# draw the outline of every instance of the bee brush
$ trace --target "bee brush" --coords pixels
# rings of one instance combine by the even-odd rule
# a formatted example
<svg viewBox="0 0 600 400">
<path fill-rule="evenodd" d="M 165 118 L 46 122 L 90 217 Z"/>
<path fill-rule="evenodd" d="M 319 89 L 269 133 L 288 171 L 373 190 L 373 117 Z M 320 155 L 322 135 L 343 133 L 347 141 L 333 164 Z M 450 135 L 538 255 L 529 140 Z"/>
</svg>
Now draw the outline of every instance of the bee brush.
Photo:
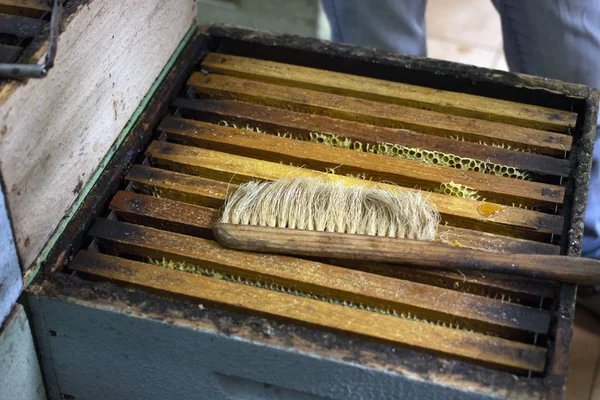
<svg viewBox="0 0 600 400">
<path fill-rule="evenodd" d="M 268 182 L 251 182 L 241 185 L 226 201 L 221 220 L 213 228 L 214 236 L 221 245 L 238 250 L 305 256 L 383 262 L 409 265 L 417 267 L 443 269 L 465 269 L 493 273 L 509 274 L 588 285 L 600 283 L 600 261 L 574 257 L 527 254 L 501 254 L 448 246 L 434 241 L 440 217 L 435 207 L 417 192 L 396 193 L 388 190 L 345 185 L 311 178 L 295 178 Z"/>
</svg>

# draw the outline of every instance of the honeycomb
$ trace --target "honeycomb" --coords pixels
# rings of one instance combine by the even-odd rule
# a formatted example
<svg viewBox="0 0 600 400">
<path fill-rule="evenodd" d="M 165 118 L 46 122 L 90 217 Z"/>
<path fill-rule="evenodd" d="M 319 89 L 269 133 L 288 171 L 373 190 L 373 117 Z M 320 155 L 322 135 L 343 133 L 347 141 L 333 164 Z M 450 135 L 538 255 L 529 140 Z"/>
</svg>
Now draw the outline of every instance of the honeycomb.
<svg viewBox="0 0 600 400">
<path fill-rule="evenodd" d="M 480 199 L 480 197 L 477 190 L 467 186 L 455 183 L 451 181 L 452 182 L 443 183 L 432 191 L 439 193 L 470 200 L 476 200 Z"/>
<path fill-rule="evenodd" d="M 529 180 L 528 174 L 513 167 L 475 159 L 459 156 L 449 153 L 419 149 L 401 145 L 382 142 L 375 144 L 367 144 L 338 135 L 328 133 L 310 132 L 307 140 L 314 143 L 376 154 L 449 167 L 517 179 Z M 446 182 L 431 191 L 470 200 L 485 200 L 480 197 L 476 189 L 452 182 Z M 297 137 L 289 132 L 279 132 L 275 133 L 279 137 L 300 140 L 306 140 Z M 350 177 L 364 179 L 369 179 L 365 173 L 358 174 L 342 174 Z M 235 124 L 222 120 L 219 125 L 228 127 L 239 128 Z M 260 129 L 246 125 L 243 129 L 264 134 Z M 336 174 L 337 167 L 325 169 L 325 173 Z M 512 203 L 513 207 L 528 208 L 520 204 Z M 465 140 L 460 137 L 454 137 L 455 140 Z M 491 144 L 492 146 L 510 148 L 508 147 Z"/>
<path fill-rule="evenodd" d="M 342 176 L 346 176 L 351 178 L 355 178 L 365 180 L 373 180 L 364 173 L 354 173 L 356 174 L 348 173 L 344 173 L 346 174 L 342 174 Z M 326 173 L 330 174 L 339 175 L 336 170 L 338 167 L 333 168 L 329 167 L 328 167 L 324 169 Z"/>
<path fill-rule="evenodd" d="M 242 129 L 258 133 L 265 133 L 256 127 L 253 127 L 248 124 L 244 127 L 240 127 L 233 123 L 228 122 L 224 120 L 218 121 L 218 125 L 226 127 L 229 127 L 237 129 Z"/>
<path fill-rule="evenodd" d="M 387 143 L 367 144 L 338 135 L 328 133 L 310 132 L 308 141 L 335 147 L 350 149 L 409 160 L 416 161 L 487 174 L 525 180 L 529 179 L 528 173 L 510 166 L 459 156 L 449 153 L 419 149 L 397 144 Z M 258 128 L 248 125 L 239 128 L 236 124 L 222 120 L 218 124 L 222 126 L 246 130 L 259 133 L 265 133 Z M 512 149 L 509 145 L 502 144 L 488 143 L 481 141 L 479 143 L 484 145 L 508 149 Z M 277 131 L 276 136 L 285 138 L 296 139 L 291 133 Z M 464 141 L 464 138 L 458 137 L 451 137 L 456 140 Z"/>
<path fill-rule="evenodd" d="M 505 143 L 489 142 L 483 140 L 479 140 L 477 143 L 481 145 L 499 148 L 509 150 L 531 153 L 533 152 L 531 149 L 518 147 L 514 147 Z M 449 136 L 449 138 L 460 141 L 465 141 L 464 137 L 456 135 L 454 136 Z"/>
<path fill-rule="evenodd" d="M 420 322 L 423 323 L 471 332 L 475 332 L 473 330 L 461 327 L 457 324 L 449 323 L 441 321 L 434 321 L 420 318 L 416 315 L 410 312 L 399 312 L 396 310 L 366 305 L 319 295 L 304 291 L 300 291 L 274 283 L 270 283 L 257 280 L 252 280 L 239 276 L 219 272 L 212 269 L 203 268 L 197 265 L 185 262 L 174 261 L 165 259 L 156 259 L 148 258 L 148 262 L 154 265 L 169 269 L 201 275 L 207 277 L 223 280 L 230 282 L 243 284 L 288 294 L 312 299 L 327 302 L 333 304 L 354 308 Z"/>
<path fill-rule="evenodd" d="M 518 179 L 529 179 L 528 174 L 513 167 L 480 160 L 457 156 L 453 154 L 419 149 L 401 145 L 388 143 L 366 144 L 341 136 L 327 133 L 310 132 L 309 142 L 318 143 L 330 146 L 350 149 L 409 160 L 427 163 L 488 174 Z"/>
</svg>

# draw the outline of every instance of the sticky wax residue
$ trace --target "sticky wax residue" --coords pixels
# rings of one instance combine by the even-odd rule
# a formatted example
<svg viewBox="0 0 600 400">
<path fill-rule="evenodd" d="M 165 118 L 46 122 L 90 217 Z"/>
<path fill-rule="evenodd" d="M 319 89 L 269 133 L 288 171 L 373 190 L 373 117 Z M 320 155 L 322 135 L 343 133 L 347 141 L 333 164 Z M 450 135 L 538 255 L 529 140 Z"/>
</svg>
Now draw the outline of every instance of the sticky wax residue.
<svg viewBox="0 0 600 400">
<path fill-rule="evenodd" d="M 464 247 L 460 242 L 456 240 L 452 240 L 440 237 L 439 237 L 434 240 L 437 242 L 447 244 L 456 247 Z"/>
<path fill-rule="evenodd" d="M 477 210 L 482 215 L 486 217 L 489 217 L 495 214 L 504 210 L 504 207 L 499 205 L 486 203 L 481 205 L 480 205 Z"/>
</svg>

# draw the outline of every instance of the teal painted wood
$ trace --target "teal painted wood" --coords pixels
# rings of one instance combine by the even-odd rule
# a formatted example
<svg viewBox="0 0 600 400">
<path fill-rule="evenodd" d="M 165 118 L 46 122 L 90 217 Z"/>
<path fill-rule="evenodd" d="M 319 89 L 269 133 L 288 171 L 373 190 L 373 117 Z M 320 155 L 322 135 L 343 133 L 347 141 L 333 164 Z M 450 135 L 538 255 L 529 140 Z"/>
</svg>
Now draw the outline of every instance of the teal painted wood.
<svg viewBox="0 0 600 400">
<path fill-rule="evenodd" d="M 0 327 L 8 315 L 21 292 L 23 286 L 22 281 L 21 269 L 20 269 L 14 240 L 3 191 L 1 184 L 0 187 Z"/>
<path fill-rule="evenodd" d="M 69 395 L 78 400 L 107 399 L 149 400 L 154 399 L 267 400 L 290 399 L 294 400 L 351 399 L 455 399 L 498 398 L 493 395 L 466 390 L 433 379 L 413 378 L 393 372 L 378 370 L 351 362 L 336 360 L 255 342 L 214 330 L 204 330 L 129 314 L 133 310 L 119 312 L 112 306 L 102 309 L 84 300 L 61 300 L 42 296 L 28 295 L 50 397 L 59 399 L 61 395 Z"/>
<path fill-rule="evenodd" d="M 46 395 L 35 349 L 31 330 L 23 307 L 16 303 L 0 332 L 0 400 L 46 400 Z"/>
</svg>

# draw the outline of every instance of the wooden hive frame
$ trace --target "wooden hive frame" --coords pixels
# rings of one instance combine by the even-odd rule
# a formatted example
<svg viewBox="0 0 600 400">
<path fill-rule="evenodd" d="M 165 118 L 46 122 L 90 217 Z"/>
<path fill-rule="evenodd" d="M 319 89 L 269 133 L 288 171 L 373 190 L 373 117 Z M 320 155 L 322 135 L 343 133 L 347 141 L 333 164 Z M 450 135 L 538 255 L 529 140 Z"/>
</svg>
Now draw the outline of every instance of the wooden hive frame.
<svg viewBox="0 0 600 400">
<path fill-rule="evenodd" d="M 445 220 L 439 241 L 493 251 L 579 255 L 592 142 L 597 112 L 596 94 L 581 86 L 384 53 L 306 39 L 214 26 L 199 31 L 179 60 L 50 253 L 44 273 L 29 290 L 34 299 L 48 295 L 76 299 L 87 304 L 128 306 L 136 316 L 174 318 L 176 324 L 192 323 L 209 330 L 230 329 L 226 318 L 234 318 L 242 328 L 233 336 L 294 351 L 307 351 L 334 361 L 352 354 L 353 362 L 406 377 L 415 376 L 431 384 L 431 390 L 449 390 L 450 397 L 474 391 L 480 395 L 560 397 L 564 389 L 575 297 L 574 286 L 470 274 L 414 271 L 374 264 L 344 265 L 274 256 L 265 257 L 222 250 L 210 238 L 210 228 L 226 195 L 233 185 L 255 178 L 270 180 L 294 174 L 320 175 L 333 167 L 336 179 L 350 183 L 361 182 L 376 185 L 382 180 L 432 190 L 449 180 L 476 189 L 484 199 L 473 200 L 431 193 Z M 310 142 L 312 132 L 320 131 L 374 146 L 382 142 L 446 153 L 469 159 L 484 155 L 487 163 L 511 166 L 532 174 L 531 181 L 450 168 Z M 107 278 L 141 290 L 145 306 L 121 285 L 98 283 L 60 273 L 65 267 L 86 277 Z M 269 325 L 267 339 L 245 329 L 258 314 Z M 147 257 L 164 266 L 201 273 L 191 274 L 151 265 Z M 332 299 L 347 305 L 316 300 L 297 293 Z M 487 146 L 478 142 L 510 144 L 511 149 Z M 444 99 L 431 102 L 431 90 L 445 90 L 436 94 Z M 184 300 L 176 305 L 160 297 L 164 295 Z M 497 98 L 483 104 L 476 95 Z M 198 310 L 197 302 L 218 307 Z M 450 122 L 438 119 L 447 112 L 453 115 Z M 188 322 L 175 318 L 184 309 Z M 314 75 L 315 68 L 333 71 Z M 414 315 L 437 324 L 415 321 Z M 517 109 L 509 106 L 517 101 L 524 105 Z M 450 137 L 463 134 L 464 143 Z M 355 76 L 336 80 L 340 73 Z M 413 91 L 415 85 L 433 88 Z M 228 126 L 214 124 L 225 119 Z M 349 327 L 347 320 L 360 320 Z"/>
<path fill-rule="evenodd" d="M 52 14 L 52 2 L 43 0 L 0 0 L 0 35 L 1 39 L 0 46 L 0 63 L 17 64 L 29 64 L 36 63 L 48 46 L 50 30 L 49 22 Z M 77 0 L 62 3 L 61 12 L 63 21 L 67 20 L 86 0 Z M 5 97 L 14 89 L 7 85 L 2 85 L 1 96 Z"/>
<path fill-rule="evenodd" d="M 20 59 L 27 60 L 35 51 L 39 50 L 42 41 L 40 37 L 48 22 L 41 17 L 49 15 L 51 11 L 50 5 L 43 2 L 33 1 L 24 1 L 2 0 L 0 3 L 0 33 L 6 37 L 0 44 L 0 63 L 13 63 Z"/>
</svg>

